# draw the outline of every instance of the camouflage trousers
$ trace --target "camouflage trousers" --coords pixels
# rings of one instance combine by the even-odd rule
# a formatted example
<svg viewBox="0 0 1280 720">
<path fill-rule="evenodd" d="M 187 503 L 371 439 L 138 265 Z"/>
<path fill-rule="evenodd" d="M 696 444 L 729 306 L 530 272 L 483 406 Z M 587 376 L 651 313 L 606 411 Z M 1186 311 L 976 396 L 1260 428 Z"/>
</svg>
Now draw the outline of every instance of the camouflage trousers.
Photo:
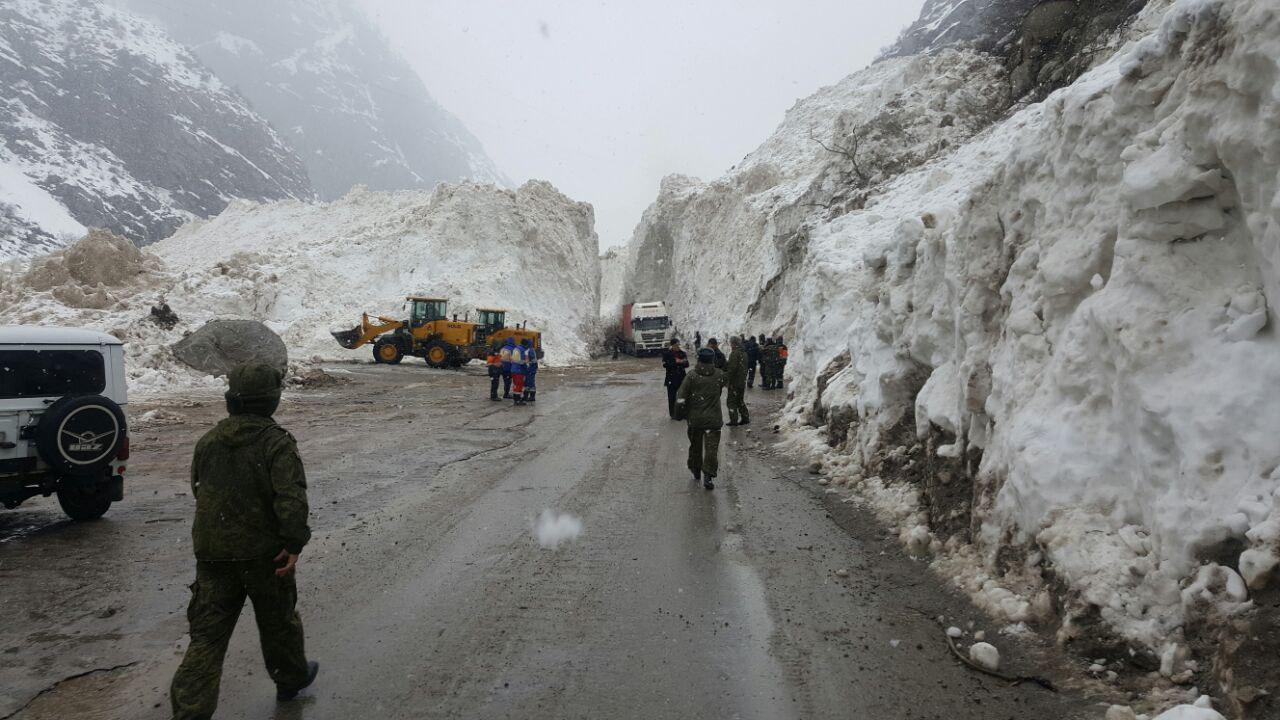
<svg viewBox="0 0 1280 720">
<path fill-rule="evenodd" d="M 721 437 L 721 432 L 720 428 L 708 429 L 702 429 L 688 428 L 687 432 L 690 444 L 688 456 L 688 467 L 691 472 L 714 478 L 718 473 L 718 453 Z"/>
<path fill-rule="evenodd" d="M 728 389 L 727 394 L 727 407 L 730 424 L 740 424 L 749 422 L 749 411 L 747 407 L 745 396 L 745 386 L 740 385 L 736 386 L 731 385 Z"/>
<path fill-rule="evenodd" d="M 246 598 L 252 602 L 263 655 L 269 676 L 281 688 L 294 689 L 304 685 L 308 675 L 301 619 L 296 611 L 296 583 L 294 577 L 278 578 L 274 573 L 276 565 L 271 561 L 202 562 L 197 562 L 197 575 L 187 613 L 190 627 L 190 644 L 172 682 L 170 692 L 174 720 L 208 720 L 216 710 L 224 656 Z"/>
</svg>

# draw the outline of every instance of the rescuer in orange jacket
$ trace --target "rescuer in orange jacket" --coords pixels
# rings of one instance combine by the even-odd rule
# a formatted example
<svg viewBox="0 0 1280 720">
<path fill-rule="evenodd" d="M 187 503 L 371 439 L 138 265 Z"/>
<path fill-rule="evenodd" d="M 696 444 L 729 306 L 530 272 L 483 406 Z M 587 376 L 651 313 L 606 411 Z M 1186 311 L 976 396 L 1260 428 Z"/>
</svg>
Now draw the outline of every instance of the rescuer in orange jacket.
<svg viewBox="0 0 1280 720">
<path fill-rule="evenodd" d="M 490 400 L 495 401 L 500 401 L 501 399 L 498 394 L 499 383 L 503 376 L 502 363 L 500 350 L 496 342 L 490 349 L 489 353 L 486 360 L 488 373 L 490 380 Z"/>
</svg>

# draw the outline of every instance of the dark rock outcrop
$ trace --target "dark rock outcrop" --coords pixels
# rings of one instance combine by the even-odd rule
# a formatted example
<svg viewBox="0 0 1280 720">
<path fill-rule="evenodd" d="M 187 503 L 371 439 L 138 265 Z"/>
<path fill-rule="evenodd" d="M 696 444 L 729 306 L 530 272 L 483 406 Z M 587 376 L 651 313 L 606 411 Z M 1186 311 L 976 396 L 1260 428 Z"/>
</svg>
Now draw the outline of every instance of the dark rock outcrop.
<svg viewBox="0 0 1280 720">
<path fill-rule="evenodd" d="M 250 320 L 213 320 L 175 344 L 172 349 L 174 354 L 180 361 L 201 372 L 217 376 L 223 376 L 236 366 L 249 362 L 265 362 L 286 371 L 288 363 L 288 353 L 285 344 L 277 334 L 261 322 Z"/>
</svg>

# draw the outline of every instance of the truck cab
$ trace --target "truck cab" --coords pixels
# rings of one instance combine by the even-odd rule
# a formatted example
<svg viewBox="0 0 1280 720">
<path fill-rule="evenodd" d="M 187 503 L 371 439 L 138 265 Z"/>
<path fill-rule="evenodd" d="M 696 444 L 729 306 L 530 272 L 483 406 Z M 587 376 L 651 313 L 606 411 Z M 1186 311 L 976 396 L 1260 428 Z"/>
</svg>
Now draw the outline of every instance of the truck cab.
<svg viewBox="0 0 1280 720">
<path fill-rule="evenodd" d="M 102 517 L 113 501 L 122 500 L 124 465 L 130 452 L 124 408 L 127 402 L 123 344 L 116 337 L 93 331 L 67 328 L 10 326 L 0 328 L 0 503 L 10 509 L 35 496 L 56 494 L 65 513 L 77 522 Z"/>
<path fill-rule="evenodd" d="M 625 351 L 629 354 L 638 356 L 658 354 L 665 350 L 674 336 L 675 330 L 663 301 L 634 303 L 623 306 L 622 328 L 625 344 Z"/>
</svg>

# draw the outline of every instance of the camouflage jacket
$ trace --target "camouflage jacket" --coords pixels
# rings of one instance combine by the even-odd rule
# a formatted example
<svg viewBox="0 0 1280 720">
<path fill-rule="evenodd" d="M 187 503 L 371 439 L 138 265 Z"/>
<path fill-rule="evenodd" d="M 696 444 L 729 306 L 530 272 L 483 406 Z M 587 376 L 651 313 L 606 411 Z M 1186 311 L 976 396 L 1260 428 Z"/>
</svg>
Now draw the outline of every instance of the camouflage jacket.
<svg viewBox="0 0 1280 720">
<path fill-rule="evenodd" d="M 727 382 L 730 387 L 739 387 L 745 385 L 747 376 L 747 364 L 748 366 L 747 354 L 744 349 L 738 348 L 732 350 L 728 358 L 725 370 L 727 377 Z"/>
<path fill-rule="evenodd" d="M 683 406 L 679 412 L 687 419 L 689 429 L 720 429 L 723 425 L 723 417 L 721 407 L 721 392 L 726 386 L 727 376 L 723 370 L 700 363 L 695 370 L 687 375 L 680 387 L 676 401 Z"/>
<path fill-rule="evenodd" d="M 298 554 L 310 538 L 305 473 L 294 438 L 270 417 L 238 413 L 223 420 L 203 437 L 196 446 L 191 469 L 191 487 L 196 500 L 196 513 L 192 532 L 196 559 L 206 561 L 273 559 L 282 549 Z"/>
</svg>

